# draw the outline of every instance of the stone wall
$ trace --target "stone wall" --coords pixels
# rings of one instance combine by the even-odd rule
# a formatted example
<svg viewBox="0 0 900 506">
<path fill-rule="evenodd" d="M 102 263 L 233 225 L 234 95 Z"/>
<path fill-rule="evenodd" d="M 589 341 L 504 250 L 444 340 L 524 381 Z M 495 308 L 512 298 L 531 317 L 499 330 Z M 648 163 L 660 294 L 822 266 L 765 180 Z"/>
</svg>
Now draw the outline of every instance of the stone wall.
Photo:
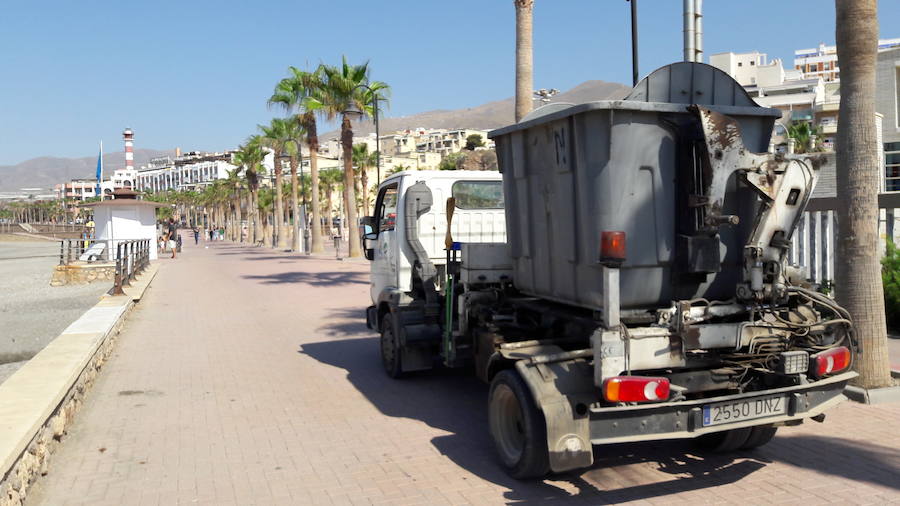
<svg viewBox="0 0 900 506">
<path fill-rule="evenodd" d="M 54 268 L 54 271 L 50 282 L 51 286 L 60 286 L 70 284 L 82 284 L 91 283 L 96 281 L 113 282 L 115 278 L 115 263 L 95 263 L 91 264 L 83 263 L 74 263 L 67 265 L 59 265 Z"/>
<path fill-rule="evenodd" d="M 85 394 L 89 390 L 112 351 L 116 339 L 124 323 L 127 314 L 133 307 L 132 303 L 97 350 L 89 363 L 82 372 L 53 414 L 39 430 L 16 463 L 0 483 L 0 506 L 20 506 L 24 504 L 28 489 L 38 478 L 48 473 L 49 458 L 61 441 L 74 419 L 75 412 L 81 407 Z"/>
</svg>

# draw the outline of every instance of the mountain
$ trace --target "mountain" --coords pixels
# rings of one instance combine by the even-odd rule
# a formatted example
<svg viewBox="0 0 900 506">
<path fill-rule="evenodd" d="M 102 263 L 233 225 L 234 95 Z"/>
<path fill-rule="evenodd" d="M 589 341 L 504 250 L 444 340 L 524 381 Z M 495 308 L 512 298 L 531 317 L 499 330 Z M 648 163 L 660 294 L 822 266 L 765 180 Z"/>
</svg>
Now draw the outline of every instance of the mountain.
<svg viewBox="0 0 900 506">
<path fill-rule="evenodd" d="M 408 116 L 381 119 L 380 130 L 382 134 L 419 127 L 432 128 L 462 128 L 493 129 L 513 123 L 514 98 L 491 102 L 476 107 L 453 110 L 434 110 Z M 40 157 L 9 166 L 0 166 L 0 191 L 16 191 L 22 188 L 36 187 L 50 189 L 56 184 L 76 178 L 94 178 L 96 163 L 96 155 L 82 158 L 66 158 Z M 590 101 L 624 98 L 631 88 L 622 84 L 593 80 L 583 83 L 554 97 L 552 101 L 558 103 L 582 103 Z M 174 156 L 174 151 L 165 151 L 145 149 L 135 149 L 134 163 L 135 167 L 147 164 L 150 158 L 161 156 Z M 105 175 L 109 175 L 115 169 L 124 167 L 124 152 L 104 154 Z M 355 135 L 365 135 L 374 131 L 373 122 L 363 122 L 354 128 Z M 319 134 L 323 141 L 338 136 L 340 131 L 335 130 Z"/>
<path fill-rule="evenodd" d="M 476 107 L 454 110 L 434 110 L 408 116 L 381 118 L 379 128 L 381 134 L 420 127 L 431 128 L 461 128 L 494 129 L 514 123 L 514 98 L 491 102 Z M 592 80 L 583 83 L 563 93 L 558 94 L 551 100 L 555 103 L 581 103 L 599 100 L 611 100 L 624 98 L 632 88 L 619 83 Z M 374 132 L 374 125 L 370 120 L 354 125 L 354 135 L 364 135 Z M 324 141 L 339 136 L 339 129 L 319 134 Z"/>
<path fill-rule="evenodd" d="M 68 180 L 82 178 L 95 178 L 97 159 L 95 154 L 94 156 L 75 158 L 39 157 L 12 166 L 0 166 L 0 191 L 16 191 L 22 188 L 37 188 L 52 189 L 54 185 Z M 165 151 L 148 149 L 134 149 L 134 166 L 138 167 L 149 162 L 151 158 L 162 156 L 174 156 L 174 150 Z M 124 152 L 104 153 L 104 177 L 110 176 L 114 170 L 124 168 L 125 164 Z"/>
</svg>

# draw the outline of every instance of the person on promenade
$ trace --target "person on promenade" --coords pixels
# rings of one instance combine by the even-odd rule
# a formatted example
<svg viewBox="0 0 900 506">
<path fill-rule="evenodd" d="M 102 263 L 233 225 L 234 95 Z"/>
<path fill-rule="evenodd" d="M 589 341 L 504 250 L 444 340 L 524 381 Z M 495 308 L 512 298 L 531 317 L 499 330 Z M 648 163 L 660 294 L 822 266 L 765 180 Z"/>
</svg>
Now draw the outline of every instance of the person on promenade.
<svg viewBox="0 0 900 506">
<path fill-rule="evenodd" d="M 199 236 L 200 232 L 198 227 L 194 226 L 196 227 L 193 227 L 193 233 L 195 241 L 195 245 L 199 244 Z"/>
<path fill-rule="evenodd" d="M 176 240 L 177 234 L 177 227 L 174 218 L 169 217 L 169 219 L 166 237 L 168 247 L 172 250 L 172 254 L 171 258 L 174 259 L 176 258 L 176 254 L 177 244 Z"/>
</svg>

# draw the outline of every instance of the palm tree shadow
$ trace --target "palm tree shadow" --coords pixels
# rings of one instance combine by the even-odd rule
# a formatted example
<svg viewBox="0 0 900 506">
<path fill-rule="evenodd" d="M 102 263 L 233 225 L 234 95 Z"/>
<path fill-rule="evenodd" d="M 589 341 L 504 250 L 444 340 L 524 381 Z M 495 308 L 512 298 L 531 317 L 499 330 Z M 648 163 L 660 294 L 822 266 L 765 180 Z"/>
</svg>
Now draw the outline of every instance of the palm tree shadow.
<svg viewBox="0 0 900 506">
<path fill-rule="evenodd" d="M 264 284 L 304 284 L 315 287 L 326 287 L 350 284 L 369 285 L 368 272 L 340 271 L 328 272 L 288 271 L 273 274 L 261 275 L 249 275 L 241 276 L 245 279 L 256 280 Z"/>
</svg>

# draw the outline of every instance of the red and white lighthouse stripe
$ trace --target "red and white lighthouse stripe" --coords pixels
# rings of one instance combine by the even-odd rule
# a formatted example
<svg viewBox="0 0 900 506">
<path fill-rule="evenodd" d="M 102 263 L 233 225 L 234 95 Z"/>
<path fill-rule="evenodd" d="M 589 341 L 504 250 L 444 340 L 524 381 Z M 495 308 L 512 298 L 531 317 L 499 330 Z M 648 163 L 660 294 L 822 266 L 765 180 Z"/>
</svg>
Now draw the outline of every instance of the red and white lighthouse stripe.
<svg viewBox="0 0 900 506">
<path fill-rule="evenodd" d="M 125 169 L 130 171 L 134 169 L 133 154 L 133 141 L 134 133 L 130 128 L 126 128 L 123 134 L 125 149 Z"/>
</svg>

